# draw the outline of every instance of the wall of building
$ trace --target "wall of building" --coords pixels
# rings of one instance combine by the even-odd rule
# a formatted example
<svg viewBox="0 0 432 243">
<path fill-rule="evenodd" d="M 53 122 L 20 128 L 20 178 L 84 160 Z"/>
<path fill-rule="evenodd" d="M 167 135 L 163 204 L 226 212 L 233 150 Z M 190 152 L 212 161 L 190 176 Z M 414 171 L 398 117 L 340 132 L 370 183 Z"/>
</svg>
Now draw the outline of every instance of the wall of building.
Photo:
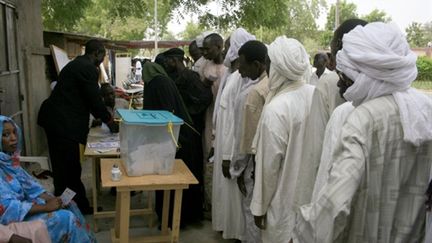
<svg viewBox="0 0 432 243">
<path fill-rule="evenodd" d="M 46 78 L 45 71 L 45 56 L 50 54 L 49 49 L 44 47 L 43 42 L 43 31 L 41 9 L 41 0 L 24 1 L 20 0 L 15 0 L 18 14 L 18 37 L 20 45 L 19 51 L 21 52 L 20 65 L 23 71 L 21 79 L 23 100 L 24 122 L 24 129 L 26 141 L 26 154 L 33 155 L 39 155 L 47 153 L 47 145 L 44 131 L 37 124 L 37 116 L 41 103 L 49 96 L 50 92 L 49 82 Z"/>
</svg>

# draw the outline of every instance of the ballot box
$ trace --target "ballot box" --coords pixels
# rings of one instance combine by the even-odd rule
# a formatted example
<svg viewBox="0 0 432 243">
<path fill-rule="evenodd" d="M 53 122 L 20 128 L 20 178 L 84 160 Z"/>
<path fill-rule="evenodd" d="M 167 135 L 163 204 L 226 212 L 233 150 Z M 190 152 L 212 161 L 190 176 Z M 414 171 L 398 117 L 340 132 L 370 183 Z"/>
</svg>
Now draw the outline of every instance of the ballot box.
<svg viewBox="0 0 432 243">
<path fill-rule="evenodd" d="M 179 145 L 178 138 L 180 127 L 183 123 L 183 120 L 177 117 L 170 112 L 166 111 L 148 110 L 131 110 L 119 109 L 117 111 L 121 118 L 120 125 L 120 153 L 126 172 L 130 176 L 140 176 L 148 174 L 171 174 L 173 170 L 173 166 L 175 158 L 176 151 Z"/>
</svg>

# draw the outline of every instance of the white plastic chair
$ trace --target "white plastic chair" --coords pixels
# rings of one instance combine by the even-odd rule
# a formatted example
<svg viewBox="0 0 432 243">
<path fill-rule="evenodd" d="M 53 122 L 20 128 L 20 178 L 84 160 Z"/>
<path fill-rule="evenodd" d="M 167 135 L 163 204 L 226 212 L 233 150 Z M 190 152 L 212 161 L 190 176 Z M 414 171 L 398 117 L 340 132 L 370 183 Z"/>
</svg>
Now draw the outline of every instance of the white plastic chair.
<svg viewBox="0 0 432 243">
<path fill-rule="evenodd" d="M 41 169 L 46 170 L 50 170 L 51 172 L 51 165 L 49 161 L 48 157 L 42 156 L 20 156 L 20 160 L 21 162 L 25 162 L 38 163 L 41 167 Z"/>
</svg>

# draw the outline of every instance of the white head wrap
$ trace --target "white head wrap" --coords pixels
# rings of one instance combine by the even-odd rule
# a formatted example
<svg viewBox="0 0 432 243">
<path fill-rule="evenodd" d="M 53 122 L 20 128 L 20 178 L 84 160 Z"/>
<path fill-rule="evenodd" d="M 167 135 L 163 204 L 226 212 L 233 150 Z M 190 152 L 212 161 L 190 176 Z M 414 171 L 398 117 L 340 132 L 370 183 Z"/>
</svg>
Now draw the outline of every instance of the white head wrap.
<svg viewBox="0 0 432 243">
<path fill-rule="evenodd" d="M 284 35 L 276 38 L 274 42 L 269 45 L 268 50 L 268 55 L 271 61 L 269 77 L 269 86 L 270 92 L 277 90 L 286 82 L 302 81 L 308 83 L 311 73 L 311 66 L 309 60 L 309 56 L 301 43 L 295 39 L 285 37 Z"/>
<path fill-rule="evenodd" d="M 404 35 L 395 25 L 377 22 L 362 26 L 358 26 L 348 33 L 343 36 L 343 49 L 337 53 L 337 70 L 341 71 L 355 83 L 348 88 L 344 95 L 347 100 L 352 101 L 355 107 L 367 101 L 381 96 L 393 94 L 396 102 L 399 108 L 404 134 L 404 140 L 418 146 L 425 141 L 432 140 L 432 100 L 414 89 L 410 88 L 411 83 L 416 79 L 417 73 L 416 61 L 417 57 L 411 50 Z"/>
<path fill-rule="evenodd" d="M 210 31 L 206 31 L 202 33 L 196 37 L 196 41 L 198 48 L 202 48 L 203 46 L 204 39 L 211 34 L 216 33 L 211 31 Z"/>
<path fill-rule="evenodd" d="M 230 67 L 231 66 L 231 62 L 235 60 L 239 57 L 238 52 L 242 45 L 251 40 L 256 40 L 255 36 L 249 33 L 244 29 L 243 28 L 239 28 L 234 31 L 233 32 L 230 37 L 230 46 L 227 52 L 225 57 L 224 64 L 225 66 Z"/>
</svg>

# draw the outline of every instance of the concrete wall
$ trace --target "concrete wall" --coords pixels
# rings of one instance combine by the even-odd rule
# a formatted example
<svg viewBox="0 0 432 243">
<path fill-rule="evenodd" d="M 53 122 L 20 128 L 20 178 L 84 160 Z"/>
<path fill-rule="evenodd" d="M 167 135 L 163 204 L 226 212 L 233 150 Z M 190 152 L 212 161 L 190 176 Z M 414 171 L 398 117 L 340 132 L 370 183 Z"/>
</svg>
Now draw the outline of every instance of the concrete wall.
<svg viewBox="0 0 432 243">
<path fill-rule="evenodd" d="M 43 42 L 43 31 L 41 9 L 41 0 L 24 1 L 20 0 L 15 0 L 16 7 L 18 14 L 18 37 L 20 45 L 20 66 L 23 71 L 21 78 L 21 88 L 24 99 L 22 105 L 24 113 L 24 129 L 26 141 L 26 154 L 31 155 L 39 155 L 48 151 L 44 131 L 37 124 L 37 115 L 42 101 L 48 97 L 50 93 L 49 81 L 47 81 L 45 73 L 45 56 L 50 54 L 49 49 L 44 47 Z"/>
</svg>

